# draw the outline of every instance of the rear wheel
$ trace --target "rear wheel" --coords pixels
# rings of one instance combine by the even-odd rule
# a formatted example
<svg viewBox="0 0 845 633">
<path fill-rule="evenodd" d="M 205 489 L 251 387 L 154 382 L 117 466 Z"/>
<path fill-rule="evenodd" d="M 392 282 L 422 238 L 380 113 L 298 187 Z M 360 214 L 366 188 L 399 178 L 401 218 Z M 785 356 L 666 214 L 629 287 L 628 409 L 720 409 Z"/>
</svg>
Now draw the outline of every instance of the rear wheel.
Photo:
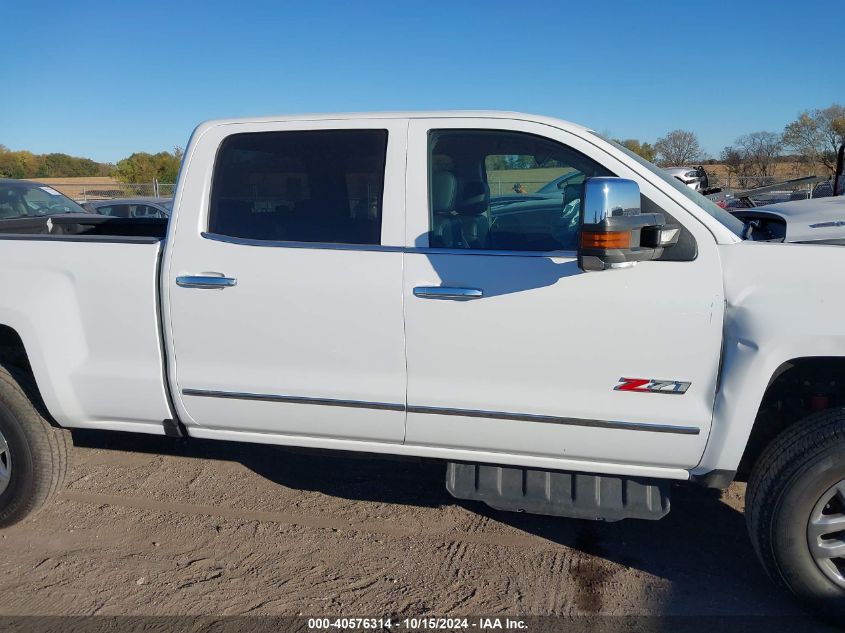
<svg viewBox="0 0 845 633">
<path fill-rule="evenodd" d="M 43 408 L 32 403 L 38 401 L 37 393 L 25 377 L 13 374 L 6 368 L 0 366 L 0 527 L 9 526 L 37 512 L 63 486 L 68 464 L 69 433 L 65 430 L 53 427 L 40 412 Z"/>
<path fill-rule="evenodd" d="M 778 584 L 789 590 L 815 613 L 837 616 L 845 615 L 845 409 L 834 409 L 815 414 L 789 428 L 775 439 L 758 461 L 749 480 L 746 496 L 746 518 L 750 536 L 759 557 L 769 576 Z"/>
</svg>

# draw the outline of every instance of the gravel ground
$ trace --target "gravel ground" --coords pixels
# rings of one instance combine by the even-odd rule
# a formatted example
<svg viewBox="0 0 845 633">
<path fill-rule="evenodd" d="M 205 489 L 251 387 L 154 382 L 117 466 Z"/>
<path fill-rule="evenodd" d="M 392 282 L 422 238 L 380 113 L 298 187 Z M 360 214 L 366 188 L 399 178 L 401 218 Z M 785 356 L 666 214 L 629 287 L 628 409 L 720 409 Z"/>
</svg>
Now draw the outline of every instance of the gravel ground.
<svg viewBox="0 0 845 633">
<path fill-rule="evenodd" d="M 271 447 L 199 441 L 183 444 L 165 438 L 75 431 L 69 484 L 58 500 L 32 520 L 0 532 L 0 615 L 175 615 L 471 615 L 604 614 L 647 615 L 791 615 L 798 611 L 763 575 L 746 535 L 742 510 L 743 486 L 737 483 L 726 492 L 680 487 L 674 492 L 672 513 L 661 521 L 586 522 L 498 512 L 480 504 L 457 502 L 445 492 L 442 465 L 315 452 L 295 452 Z"/>
</svg>

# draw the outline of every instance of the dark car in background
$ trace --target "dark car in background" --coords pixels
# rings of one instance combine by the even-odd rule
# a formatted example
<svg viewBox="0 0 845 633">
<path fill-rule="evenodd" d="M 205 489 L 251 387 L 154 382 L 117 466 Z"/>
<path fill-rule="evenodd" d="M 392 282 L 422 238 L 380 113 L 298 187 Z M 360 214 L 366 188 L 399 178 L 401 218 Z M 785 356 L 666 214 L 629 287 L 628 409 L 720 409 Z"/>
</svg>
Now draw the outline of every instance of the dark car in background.
<svg viewBox="0 0 845 633">
<path fill-rule="evenodd" d="M 156 237 L 162 234 L 168 224 L 169 199 L 132 199 L 128 201 L 101 201 L 100 206 L 112 206 L 114 214 L 100 213 L 85 208 L 49 185 L 33 181 L 9 179 L 0 179 L 0 235 L 30 235 L 49 234 L 54 236 L 81 235 L 95 239 L 104 234 L 132 236 L 134 240 L 141 236 Z"/>
<path fill-rule="evenodd" d="M 85 202 L 82 206 L 89 212 L 113 217 L 130 218 L 169 218 L 173 203 L 173 198 L 149 197 L 113 199 Z"/>
</svg>

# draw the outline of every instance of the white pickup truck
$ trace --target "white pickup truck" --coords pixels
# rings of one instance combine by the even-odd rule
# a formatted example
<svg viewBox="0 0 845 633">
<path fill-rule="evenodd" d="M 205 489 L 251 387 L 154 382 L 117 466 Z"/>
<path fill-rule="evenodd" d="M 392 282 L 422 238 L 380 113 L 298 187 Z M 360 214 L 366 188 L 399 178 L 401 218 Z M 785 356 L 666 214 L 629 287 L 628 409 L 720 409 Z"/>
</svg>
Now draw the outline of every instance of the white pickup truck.
<svg viewBox="0 0 845 633">
<path fill-rule="evenodd" d="M 455 497 L 480 500 L 496 508 L 592 519 L 659 518 L 668 513 L 671 484 L 682 481 L 723 488 L 736 478 L 749 481 L 746 509 L 751 539 L 770 577 L 816 609 L 842 613 L 845 606 L 845 297 L 841 289 L 845 252 L 838 246 L 743 241 L 743 223 L 661 170 L 590 130 L 556 119 L 514 113 L 446 112 L 253 118 L 207 122 L 197 127 L 186 149 L 170 222 L 68 214 L 51 216 L 25 232 L 0 235 L 0 521 L 6 526 L 31 514 L 58 489 L 66 468 L 67 428 L 99 429 L 434 458 L 446 463 L 446 486 Z M 520 182 L 565 181 L 561 196 L 490 199 L 490 181 L 516 173 Z"/>
</svg>

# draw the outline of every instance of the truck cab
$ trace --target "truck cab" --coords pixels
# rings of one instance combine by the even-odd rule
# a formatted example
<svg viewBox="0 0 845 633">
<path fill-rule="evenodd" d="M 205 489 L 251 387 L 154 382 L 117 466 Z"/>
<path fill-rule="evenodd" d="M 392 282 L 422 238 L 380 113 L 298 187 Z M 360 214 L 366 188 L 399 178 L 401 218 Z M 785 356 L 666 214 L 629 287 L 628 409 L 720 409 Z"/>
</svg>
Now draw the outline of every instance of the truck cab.
<svg viewBox="0 0 845 633">
<path fill-rule="evenodd" d="M 657 519 L 669 512 L 672 483 L 695 482 L 721 488 L 737 477 L 753 480 L 752 531 L 770 573 L 799 567 L 812 588 L 787 584 L 797 596 L 840 608 L 845 587 L 816 520 L 845 521 L 845 507 L 820 520 L 814 507 L 845 474 L 845 458 L 807 483 L 809 507 L 768 502 L 793 493 L 785 463 L 799 470 L 808 458 L 804 453 L 784 462 L 770 456 L 798 445 L 789 435 L 845 422 L 840 410 L 845 362 L 845 298 L 829 291 L 832 272 L 841 268 L 842 251 L 834 247 L 743 241 L 744 224 L 669 174 L 589 129 L 552 118 L 501 112 L 429 112 L 253 118 L 210 121 L 195 129 L 185 155 L 165 236 L 126 218 L 110 232 L 110 217 L 61 229 L 52 224 L 28 235 L 1 235 L 0 282 L 6 291 L 0 305 L 0 361 L 8 367 L 7 392 L 17 414 L 0 418 L 0 432 L 15 438 L 16 428 L 93 428 L 430 458 L 446 463 L 446 486 L 455 497 L 479 500 L 497 508 L 602 520 Z M 798 516 L 813 548 L 758 541 L 771 526 L 793 529 L 791 516 Z M 0 519 L 11 522 L 31 513 L 19 484 Z M 60 459 L 44 457 L 46 469 L 60 468 Z M 20 399 L 44 403 L 43 415 Z M 827 383 L 822 407 L 817 380 Z"/>
</svg>

